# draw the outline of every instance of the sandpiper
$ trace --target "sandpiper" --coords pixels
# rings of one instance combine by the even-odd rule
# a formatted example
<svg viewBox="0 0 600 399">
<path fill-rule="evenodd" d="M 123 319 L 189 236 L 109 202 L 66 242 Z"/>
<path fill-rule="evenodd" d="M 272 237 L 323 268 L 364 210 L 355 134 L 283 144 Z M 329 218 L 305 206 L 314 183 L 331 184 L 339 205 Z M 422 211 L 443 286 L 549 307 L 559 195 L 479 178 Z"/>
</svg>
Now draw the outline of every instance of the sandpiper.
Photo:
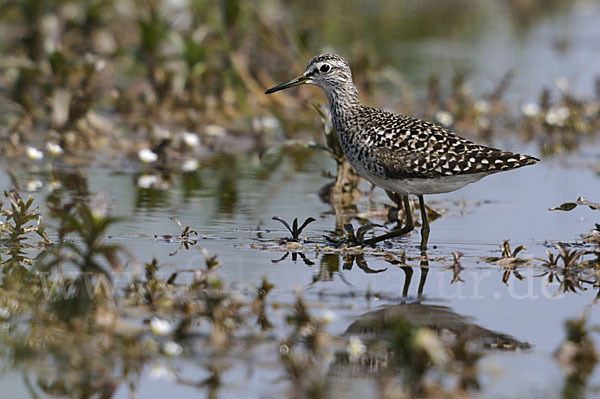
<svg viewBox="0 0 600 399">
<path fill-rule="evenodd" d="M 349 65 L 342 57 L 332 54 L 324 54 L 315 57 L 309 62 L 304 73 L 296 78 L 267 90 L 266 94 L 304 84 L 311 84 L 321 87 L 325 92 L 329 102 L 333 125 L 345 157 L 360 176 L 387 191 L 389 196 L 402 198 L 407 222 L 403 227 L 364 241 L 369 245 L 408 233 L 415 229 L 408 199 L 409 194 L 417 195 L 419 202 L 422 220 L 421 239 L 421 251 L 426 250 L 430 230 L 423 195 L 451 192 L 491 174 L 534 164 L 540 160 L 535 157 L 507 152 L 477 144 L 458 136 L 444 127 L 414 118 L 365 106 L 360 103 Z"/>
</svg>

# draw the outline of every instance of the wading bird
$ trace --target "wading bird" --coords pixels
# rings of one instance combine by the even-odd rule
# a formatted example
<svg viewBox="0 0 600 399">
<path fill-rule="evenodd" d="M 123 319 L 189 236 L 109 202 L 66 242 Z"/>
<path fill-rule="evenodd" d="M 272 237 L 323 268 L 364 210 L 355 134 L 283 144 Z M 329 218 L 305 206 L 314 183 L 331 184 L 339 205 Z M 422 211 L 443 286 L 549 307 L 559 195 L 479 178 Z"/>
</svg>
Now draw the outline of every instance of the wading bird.
<svg viewBox="0 0 600 399">
<path fill-rule="evenodd" d="M 340 145 L 348 161 L 360 176 L 387 191 L 391 198 L 399 196 L 404 204 L 406 223 L 403 227 L 364 241 L 369 245 L 408 233 L 415 228 L 407 195 L 412 194 L 418 196 L 422 220 L 421 239 L 421 251 L 426 250 L 430 230 L 423 195 L 452 192 L 491 174 L 534 164 L 540 160 L 535 157 L 507 152 L 477 144 L 460 137 L 441 126 L 414 118 L 365 106 L 360 103 L 349 65 L 342 57 L 332 54 L 324 54 L 315 57 L 309 62 L 304 73 L 296 78 L 267 90 L 266 94 L 304 84 L 311 84 L 321 87 L 325 92 L 329 102 L 332 120 Z"/>
</svg>

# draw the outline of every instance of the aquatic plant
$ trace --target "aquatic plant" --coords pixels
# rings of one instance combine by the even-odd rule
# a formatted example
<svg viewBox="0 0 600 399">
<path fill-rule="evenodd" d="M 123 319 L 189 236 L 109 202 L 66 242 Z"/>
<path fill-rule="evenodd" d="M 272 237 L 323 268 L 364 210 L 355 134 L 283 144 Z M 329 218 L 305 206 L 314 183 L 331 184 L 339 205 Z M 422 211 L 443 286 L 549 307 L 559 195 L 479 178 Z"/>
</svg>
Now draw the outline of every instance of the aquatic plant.
<svg viewBox="0 0 600 399">
<path fill-rule="evenodd" d="M 464 255 L 464 253 L 457 251 L 453 252 L 452 251 L 453 260 L 453 264 L 449 267 L 453 272 L 453 277 L 451 281 L 451 285 L 452 284 L 458 281 L 459 282 L 464 282 L 464 280 L 460 277 L 460 273 L 464 268 L 461 264 L 461 259 Z"/>
<path fill-rule="evenodd" d="M 383 227 L 377 224 L 368 223 L 360 227 L 355 231 L 353 225 L 349 223 L 346 224 L 344 224 L 344 229 L 347 233 L 346 237 L 346 241 L 349 245 L 356 246 L 361 246 L 365 245 L 364 240 L 366 233 L 378 227 Z"/>
<path fill-rule="evenodd" d="M 290 238 L 285 238 L 280 240 L 280 243 L 291 242 L 300 242 L 300 235 L 305 227 L 306 227 L 317 219 L 310 217 L 305 220 L 299 228 L 298 225 L 298 220 L 296 217 L 294 220 L 291 227 L 288 222 L 281 218 L 273 215 L 272 220 L 278 221 L 284 225 L 291 234 L 293 236 Z"/>
<path fill-rule="evenodd" d="M 583 283 L 594 283 L 588 279 L 594 277 L 588 275 L 580 262 L 586 251 L 585 249 L 578 249 L 578 250 L 555 244 L 555 247 L 558 251 L 556 255 L 549 250 L 546 251 L 547 255 L 547 259 L 537 258 L 547 270 L 539 276 L 547 276 L 548 285 L 552 283 L 556 280 L 559 284 L 558 292 L 571 292 L 584 291 Z M 558 263 L 562 260 L 562 266 Z"/>
<path fill-rule="evenodd" d="M 250 305 L 253 312 L 257 317 L 257 322 L 262 330 L 260 331 L 265 331 L 274 327 L 272 323 L 269 320 L 268 316 L 266 303 L 266 299 L 269 293 L 276 286 L 270 283 L 269 283 L 266 277 L 263 277 L 261 285 L 257 289 L 257 293 L 255 298 Z"/>
<path fill-rule="evenodd" d="M 575 202 L 566 202 L 556 207 L 550 208 L 547 210 L 553 211 L 557 210 L 564 211 L 570 211 L 579 206 L 587 206 L 593 210 L 600 210 L 600 203 L 594 203 L 590 201 L 583 197 L 578 197 Z"/>
<path fill-rule="evenodd" d="M 34 201 L 31 195 L 26 202 L 16 191 L 4 191 L 4 196 L 9 200 L 10 208 L 5 208 L 3 202 L 0 200 L 0 215 L 4 217 L 5 221 L 0 224 L 0 255 L 5 254 L 10 257 L 0 263 L 5 270 L 8 271 L 31 264 L 33 260 L 24 252 L 28 248 L 33 248 L 27 242 L 30 238 L 30 233 L 34 233 L 43 239 L 44 244 L 49 246 L 52 242 L 45 231 L 45 224 L 42 215 L 38 212 L 39 208 L 33 206 Z"/>
<path fill-rule="evenodd" d="M 523 276 L 516 270 L 518 266 L 529 262 L 529 259 L 518 258 L 517 255 L 527 247 L 521 245 L 512 250 L 509 243 L 509 240 L 505 240 L 501 247 L 501 257 L 486 257 L 486 262 L 501 266 L 504 270 L 502 280 L 506 285 L 512 273 L 518 280 L 523 280 Z"/>
<path fill-rule="evenodd" d="M 566 336 L 564 340 L 554 354 L 556 360 L 566 375 L 566 379 L 563 389 L 563 397 L 568 398 L 584 397 L 587 383 L 597 364 L 600 360 L 600 356 L 597 351 L 591 334 L 594 330 L 588 324 L 587 315 L 585 314 L 577 318 L 566 320 L 564 324 Z"/>
<path fill-rule="evenodd" d="M 181 231 L 181 233 L 178 238 L 180 239 L 180 244 L 178 248 L 173 252 L 168 255 L 174 256 L 180 252 L 184 248 L 187 250 L 189 250 L 191 246 L 196 244 L 198 240 L 190 239 L 190 236 L 198 236 L 197 231 L 189 229 L 191 227 L 186 225 L 185 228 L 178 219 L 174 217 L 170 217 L 169 220 L 171 220 L 177 224 Z M 169 236 L 163 236 L 163 238 L 168 239 L 171 237 Z"/>
<path fill-rule="evenodd" d="M 581 263 L 581 267 L 594 268 L 600 265 L 600 224 L 596 224 L 589 234 L 583 234 L 584 250 L 570 252 L 563 246 L 555 245 L 559 252 L 558 257 L 554 258 L 554 256 L 548 252 L 548 260 L 544 263 L 551 265 L 556 265 L 556 261 L 562 258 L 565 268 L 573 267 L 582 256 L 586 254 L 591 254 L 596 256 L 596 260 L 589 260 Z M 575 202 L 569 202 L 563 203 L 557 207 L 549 208 L 549 210 L 571 211 L 578 206 L 586 206 L 593 210 L 600 210 L 600 204 L 592 202 L 583 197 L 579 197 Z"/>
<path fill-rule="evenodd" d="M 584 254 L 585 254 L 585 250 L 577 250 L 556 244 L 554 246 L 558 252 L 556 256 L 549 250 L 546 251 L 547 255 L 547 259 L 537 258 L 535 259 L 541 260 L 544 266 L 549 267 L 559 267 L 558 262 L 562 260 L 562 267 L 567 269 L 572 268 L 579 266 L 579 261 Z"/>
<path fill-rule="evenodd" d="M 301 296 L 297 296 L 292 312 L 286 317 L 288 325 L 292 328 L 292 333 L 279 345 L 279 356 L 286 373 L 292 384 L 293 390 L 296 394 L 302 397 L 323 398 L 327 397 L 327 391 L 329 380 L 326 376 L 328 365 L 332 355 L 330 347 L 334 340 L 326 331 L 326 322 L 322 319 L 313 316 Z"/>
</svg>

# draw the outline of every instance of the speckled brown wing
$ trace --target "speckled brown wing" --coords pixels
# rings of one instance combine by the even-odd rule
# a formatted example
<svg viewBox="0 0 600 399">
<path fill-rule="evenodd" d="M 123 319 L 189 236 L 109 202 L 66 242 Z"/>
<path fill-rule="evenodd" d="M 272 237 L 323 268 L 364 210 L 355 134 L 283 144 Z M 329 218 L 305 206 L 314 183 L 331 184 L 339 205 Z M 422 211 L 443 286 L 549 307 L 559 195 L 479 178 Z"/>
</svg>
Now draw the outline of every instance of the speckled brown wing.
<svg viewBox="0 0 600 399">
<path fill-rule="evenodd" d="M 476 144 L 458 136 L 444 128 L 434 124 L 417 119 L 389 113 L 384 113 L 385 119 L 378 121 L 377 128 L 370 132 L 370 138 L 373 144 L 370 149 L 372 158 L 384 172 L 386 178 L 432 178 L 462 174 L 483 173 L 489 174 L 534 164 L 540 160 L 534 157 L 503 151 Z"/>
<path fill-rule="evenodd" d="M 384 172 L 382 177 L 399 179 L 410 178 L 431 178 L 476 173 L 485 173 L 489 174 L 535 164 L 538 160 L 532 157 L 491 149 L 469 149 L 458 154 L 449 152 L 435 157 L 423 152 L 414 152 L 406 150 L 397 150 L 393 151 L 386 148 L 372 148 L 372 155 Z"/>
</svg>

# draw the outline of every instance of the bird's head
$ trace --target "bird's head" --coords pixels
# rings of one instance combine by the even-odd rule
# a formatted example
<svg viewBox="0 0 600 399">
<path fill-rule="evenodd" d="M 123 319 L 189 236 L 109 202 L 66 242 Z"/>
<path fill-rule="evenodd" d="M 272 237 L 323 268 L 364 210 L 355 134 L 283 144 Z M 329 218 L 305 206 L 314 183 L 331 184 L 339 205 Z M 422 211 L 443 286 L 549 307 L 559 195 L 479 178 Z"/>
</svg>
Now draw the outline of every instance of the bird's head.
<svg viewBox="0 0 600 399">
<path fill-rule="evenodd" d="M 278 85 L 266 91 L 266 95 L 277 91 L 304 84 L 312 84 L 321 87 L 327 92 L 333 91 L 340 87 L 350 84 L 352 85 L 352 74 L 349 65 L 342 57 L 332 54 L 323 54 L 313 58 L 308 64 L 303 74 L 284 83 Z"/>
</svg>

